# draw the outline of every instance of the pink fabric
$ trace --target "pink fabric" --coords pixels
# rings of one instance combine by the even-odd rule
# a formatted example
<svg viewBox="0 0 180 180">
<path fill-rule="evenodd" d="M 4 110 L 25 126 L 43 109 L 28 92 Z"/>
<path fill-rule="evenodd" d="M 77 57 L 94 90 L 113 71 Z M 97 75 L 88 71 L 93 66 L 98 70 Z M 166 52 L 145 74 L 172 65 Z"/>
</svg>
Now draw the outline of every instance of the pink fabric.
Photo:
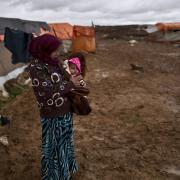
<svg viewBox="0 0 180 180">
<path fill-rule="evenodd" d="M 79 58 L 73 58 L 67 61 L 76 65 L 79 72 L 80 74 L 81 72 L 81 66 Z"/>
</svg>

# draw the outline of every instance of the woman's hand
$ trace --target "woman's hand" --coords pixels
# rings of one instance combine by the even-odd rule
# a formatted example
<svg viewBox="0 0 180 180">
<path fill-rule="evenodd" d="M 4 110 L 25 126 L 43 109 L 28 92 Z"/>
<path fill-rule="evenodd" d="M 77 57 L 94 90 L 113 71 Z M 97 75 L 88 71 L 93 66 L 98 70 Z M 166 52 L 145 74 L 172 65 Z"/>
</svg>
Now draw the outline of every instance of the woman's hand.
<svg viewBox="0 0 180 180">
<path fill-rule="evenodd" d="M 75 86 L 80 86 L 80 81 L 83 80 L 83 77 L 80 75 L 76 76 L 71 76 L 70 80 L 72 81 Z"/>
</svg>

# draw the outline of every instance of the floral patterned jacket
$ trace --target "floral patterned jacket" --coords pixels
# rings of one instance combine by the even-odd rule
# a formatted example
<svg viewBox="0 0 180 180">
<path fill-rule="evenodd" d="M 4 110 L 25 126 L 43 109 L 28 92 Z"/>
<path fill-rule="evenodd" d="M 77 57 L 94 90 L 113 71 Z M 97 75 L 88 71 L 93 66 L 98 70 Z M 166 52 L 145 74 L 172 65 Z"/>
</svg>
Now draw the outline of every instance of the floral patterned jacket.
<svg viewBox="0 0 180 180">
<path fill-rule="evenodd" d="M 43 63 L 36 59 L 35 59 L 33 60 L 32 60 L 29 66 L 29 71 L 33 89 L 34 89 L 34 93 L 36 97 L 38 106 L 40 110 L 40 116 L 43 117 L 52 118 L 60 116 L 65 114 L 69 112 L 71 112 L 71 105 L 70 101 L 68 97 L 68 93 L 74 89 L 74 84 L 70 81 L 66 81 L 63 73 L 63 69 L 60 68 L 52 65 Z"/>
</svg>

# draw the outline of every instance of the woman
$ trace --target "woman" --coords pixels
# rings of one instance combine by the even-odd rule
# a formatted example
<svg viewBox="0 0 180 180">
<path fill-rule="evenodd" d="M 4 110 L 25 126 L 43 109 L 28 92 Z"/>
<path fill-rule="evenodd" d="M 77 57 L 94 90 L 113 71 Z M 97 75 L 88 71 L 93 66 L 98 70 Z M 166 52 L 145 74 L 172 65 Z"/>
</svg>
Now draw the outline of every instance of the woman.
<svg viewBox="0 0 180 180">
<path fill-rule="evenodd" d="M 67 94 L 72 91 L 74 87 L 80 85 L 81 76 L 74 77 L 70 77 L 70 81 L 65 80 L 64 71 L 61 65 L 61 60 L 59 64 L 59 51 L 61 43 L 58 39 L 53 36 L 48 34 L 44 34 L 44 35 L 34 38 L 31 43 L 29 49 L 30 53 L 33 57 L 29 66 L 31 80 L 34 91 L 40 111 L 42 130 L 42 154 L 41 171 L 42 179 L 47 180 L 68 180 L 70 177 L 70 173 L 73 173 L 77 171 L 77 167 L 75 157 L 73 142 L 73 118 L 70 105 L 70 101 Z"/>
</svg>

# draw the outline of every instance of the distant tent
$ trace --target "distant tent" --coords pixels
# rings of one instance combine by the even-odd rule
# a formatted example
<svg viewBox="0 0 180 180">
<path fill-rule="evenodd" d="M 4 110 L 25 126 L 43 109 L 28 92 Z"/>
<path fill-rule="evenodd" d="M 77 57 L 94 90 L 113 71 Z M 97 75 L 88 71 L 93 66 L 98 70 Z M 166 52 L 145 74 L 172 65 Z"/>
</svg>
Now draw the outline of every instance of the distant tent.
<svg viewBox="0 0 180 180">
<path fill-rule="evenodd" d="M 4 42 L 3 44 L 4 39 L 5 27 L 8 27 L 12 29 L 16 29 L 29 33 L 35 32 L 36 33 L 40 33 L 44 30 L 48 30 L 49 28 L 48 24 L 46 22 L 30 21 L 18 19 L 10 18 L 0 18 L 0 76 L 6 75 L 11 71 L 23 65 L 22 63 L 17 64 L 15 65 L 10 62 L 12 62 L 11 58 L 11 54 L 4 46 Z"/>
<path fill-rule="evenodd" d="M 177 23 L 158 23 L 155 25 L 158 29 L 160 31 L 165 31 L 163 32 L 170 31 L 180 31 L 180 22 L 175 22 Z"/>
<path fill-rule="evenodd" d="M 41 29 L 48 30 L 49 28 L 48 24 L 46 22 L 32 21 L 18 19 L 12 18 L 2 18 L 1 16 L 0 21 L 0 40 L 3 40 L 4 38 L 5 27 L 8 27 L 12 29 L 16 29 L 29 33 L 40 33 L 41 31 Z"/>
<path fill-rule="evenodd" d="M 62 44 L 63 50 L 62 48 L 62 53 L 67 53 L 71 51 L 72 42 L 73 34 L 73 26 L 71 24 L 67 23 L 51 23 L 53 24 L 49 24 L 50 28 L 50 30 L 51 34 L 62 40 Z"/>
<path fill-rule="evenodd" d="M 72 51 L 75 52 L 81 51 L 94 52 L 96 51 L 95 34 L 95 29 L 94 27 L 84 26 L 76 26 L 78 25 L 74 26 L 73 31 L 73 36 Z"/>
<path fill-rule="evenodd" d="M 67 23 L 51 23 L 53 24 L 49 24 L 50 28 L 50 30 L 51 34 L 55 35 L 57 37 L 62 40 L 71 40 L 73 36 L 73 26 L 71 24 Z"/>
<path fill-rule="evenodd" d="M 158 23 L 153 26 L 157 29 L 156 31 L 149 34 L 148 39 L 148 40 L 153 41 L 167 43 L 180 43 L 180 22 L 175 22 L 177 23 Z"/>
</svg>

